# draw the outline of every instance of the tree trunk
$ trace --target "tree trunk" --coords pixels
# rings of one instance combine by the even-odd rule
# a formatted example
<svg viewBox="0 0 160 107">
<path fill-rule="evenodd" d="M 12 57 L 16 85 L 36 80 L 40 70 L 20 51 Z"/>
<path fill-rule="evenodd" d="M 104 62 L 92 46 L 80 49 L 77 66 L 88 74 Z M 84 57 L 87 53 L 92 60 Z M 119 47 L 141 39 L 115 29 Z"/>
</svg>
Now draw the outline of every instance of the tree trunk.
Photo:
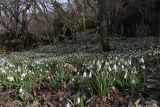
<svg viewBox="0 0 160 107">
<path fill-rule="evenodd" d="M 158 16 L 157 15 L 158 19 L 157 17 L 158 20 L 157 25 L 158 23 L 157 27 L 157 31 L 158 29 L 157 34 L 157 43 L 159 43 L 160 41 L 160 13 L 159 15 L 160 11 L 160 10 L 157 12 Z"/>
<path fill-rule="evenodd" d="M 100 30 L 99 28 L 100 32 L 99 30 L 101 40 L 102 50 L 105 52 L 110 50 L 109 41 L 109 37 L 107 36 L 109 36 L 107 32 L 108 32 L 107 25 L 107 17 L 106 4 L 106 0 L 98 0 L 99 4 L 99 19 L 98 17 L 99 21 Z"/>
</svg>

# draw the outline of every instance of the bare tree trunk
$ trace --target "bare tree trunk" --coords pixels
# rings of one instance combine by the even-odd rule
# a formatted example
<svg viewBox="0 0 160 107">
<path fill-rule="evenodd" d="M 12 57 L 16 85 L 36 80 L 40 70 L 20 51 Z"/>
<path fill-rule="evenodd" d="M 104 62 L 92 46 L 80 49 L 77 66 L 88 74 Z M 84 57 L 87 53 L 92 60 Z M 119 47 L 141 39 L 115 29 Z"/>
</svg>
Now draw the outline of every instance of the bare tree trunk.
<svg viewBox="0 0 160 107">
<path fill-rule="evenodd" d="M 108 32 L 107 25 L 107 17 L 106 4 L 106 0 L 98 0 L 99 4 L 99 18 L 100 30 L 100 34 L 101 40 L 102 50 L 105 52 L 110 50 L 109 41 L 109 37 L 107 36 L 109 36 L 107 32 Z"/>
<path fill-rule="evenodd" d="M 158 16 L 158 26 L 157 24 L 158 30 L 157 28 L 158 32 L 157 30 L 158 33 L 157 38 L 157 42 L 160 43 L 160 14 L 158 14 L 157 18 Z"/>
<path fill-rule="evenodd" d="M 14 3 L 15 1 L 15 8 L 14 12 L 15 16 L 15 36 L 18 37 L 19 27 L 18 18 L 19 20 L 19 0 L 15 0 Z"/>
</svg>

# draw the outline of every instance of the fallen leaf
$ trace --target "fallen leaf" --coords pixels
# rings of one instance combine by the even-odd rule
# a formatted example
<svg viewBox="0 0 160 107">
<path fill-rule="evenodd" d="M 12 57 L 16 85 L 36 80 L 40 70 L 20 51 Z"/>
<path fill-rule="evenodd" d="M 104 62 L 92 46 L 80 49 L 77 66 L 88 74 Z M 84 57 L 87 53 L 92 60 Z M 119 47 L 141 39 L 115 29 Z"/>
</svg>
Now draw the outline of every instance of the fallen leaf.
<svg viewBox="0 0 160 107">
<path fill-rule="evenodd" d="M 70 70 L 72 72 L 77 72 L 77 68 L 74 66 L 68 63 L 67 64 L 66 62 L 65 67 L 69 68 L 67 69 Z"/>
<path fill-rule="evenodd" d="M 131 101 L 130 100 L 128 107 L 136 107 L 135 104 Z"/>
<path fill-rule="evenodd" d="M 136 107 L 143 107 L 140 103 L 141 99 L 137 99 L 139 100 L 136 100 L 134 104 L 135 104 Z"/>
<path fill-rule="evenodd" d="M 5 107 L 15 107 L 13 102 L 12 101 L 8 101 L 5 105 Z"/>
<path fill-rule="evenodd" d="M 39 107 L 40 105 L 39 100 L 38 102 L 37 100 L 33 102 L 32 107 Z"/>
</svg>

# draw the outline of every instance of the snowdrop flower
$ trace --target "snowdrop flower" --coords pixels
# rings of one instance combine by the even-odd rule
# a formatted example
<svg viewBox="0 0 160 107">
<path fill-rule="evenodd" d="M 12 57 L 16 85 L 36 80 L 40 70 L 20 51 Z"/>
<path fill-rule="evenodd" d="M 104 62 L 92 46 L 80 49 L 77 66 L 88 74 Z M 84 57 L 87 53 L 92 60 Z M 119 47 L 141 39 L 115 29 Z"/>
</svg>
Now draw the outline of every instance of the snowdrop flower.
<svg viewBox="0 0 160 107">
<path fill-rule="evenodd" d="M 115 57 L 115 60 L 118 60 L 118 57 Z"/>
<path fill-rule="evenodd" d="M 10 67 L 14 67 L 14 65 L 13 64 L 9 64 Z"/>
<path fill-rule="evenodd" d="M 104 63 L 104 60 L 101 60 L 101 63 Z"/>
<path fill-rule="evenodd" d="M 135 69 L 134 74 L 138 74 L 137 69 L 136 71 Z"/>
<path fill-rule="evenodd" d="M 97 61 L 97 65 L 96 63 L 97 67 L 97 71 L 100 71 L 101 69 L 101 65 L 100 61 Z"/>
<path fill-rule="evenodd" d="M 124 70 L 124 65 L 120 66 L 122 67 L 122 70 Z"/>
<path fill-rule="evenodd" d="M 127 61 L 124 62 L 125 66 L 127 66 L 128 65 Z"/>
<path fill-rule="evenodd" d="M 71 81 L 74 82 L 75 80 L 73 77 Z"/>
<path fill-rule="evenodd" d="M 87 77 L 87 73 L 85 71 L 83 74 L 83 77 Z"/>
<path fill-rule="evenodd" d="M 142 67 L 142 69 L 146 69 L 145 65 L 141 66 Z"/>
<path fill-rule="evenodd" d="M 94 64 L 97 62 L 94 60 L 91 62 Z"/>
<path fill-rule="evenodd" d="M 89 76 L 90 79 L 92 77 L 92 73 L 90 71 Z"/>
<path fill-rule="evenodd" d="M 128 75 L 128 71 L 129 70 L 125 69 L 125 73 L 124 78 L 126 79 Z"/>
<path fill-rule="evenodd" d="M 119 63 L 118 61 L 118 65 L 121 65 L 120 61 Z"/>
<path fill-rule="evenodd" d="M 132 61 L 130 60 L 128 60 L 128 64 L 131 65 L 132 63 Z"/>
<path fill-rule="evenodd" d="M 49 75 L 48 77 L 49 81 L 51 78 Z"/>
<path fill-rule="evenodd" d="M 3 74 L 6 74 L 6 71 L 2 68 L 0 69 Z"/>
<path fill-rule="evenodd" d="M 135 80 L 133 78 L 132 83 L 133 84 L 135 84 Z"/>
<path fill-rule="evenodd" d="M 18 72 L 22 71 L 21 70 L 21 69 L 18 65 Z"/>
<path fill-rule="evenodd" d="M 66 107 L 71 107 L 71 105 L 72 104 L 68 103 L 67 102 Z"/>
<path fill-rule="evenodd" d="M 112 70 L 110 66 L 108 68 L 109 72 L 113 71 Z"/>
<path fill-rule="evenodd" d="M 20 94 L 24 94 L 24 90 L 21 88 L 20 87 L 19 92 Z"/>
<path fill-rule="evenodd" d="M 28 74 L 24 73 L 20 76 L 23 78 Z"/>
<path fill-rule="evenodd" d="M 140 63 L 144 63 L 144 59 L 142 57 L 139 61 Z"/>
<path fill-rule="evenodd" d="M 110 59 L 109 62 L 111 65 L 113 63 Z"/>
<path fill-rule="evenodd" d="M 116 64 L 114 64 L 113 68 L 117 73 L 117 69 L 118 69 Z"/>
<path fill-rule="evenodd" d="M 77 72 L 77 68 L 76 69 L 75 67 L 74 72 Z"/>
<path fill-rule="evenodd" d="M 22 93 L 23 91 L 23 89 L 21 87 L 19 90 L 19 93 Z"/>
<path fill-rule="evenodd" d="M 121 62 L 124 62 L 124 59 L 120 59 Z"/>
<path fill-rule="evenodd" d="M 10 81 L 14 81 L 14 77 L 9 76 L 6 78 Z"/>
<path fill-rule="evenodd" d="M 110 65 L 109 64 L 106 60 L 105 65 L 106 66 Z"/>
<path fill-rule="evenodd" d="M 64 64 L 64 67 L 67 67 L 67 64 Z"/>
<path fill-rule="evenodd" d="M 125 79 L 127 79 L 127 77 L 128 73 L 126 72 L 124 76 Z"/>
<path fill-rule="evenodd" d="M 6 68 L 8 71 L 9 67 L 8 66 L 4 68 Z"/>
<path fill-rule="evenodd" d="M 76 103 L 77 105 L 80 104 L 81 100 L 78 96 Z"/>
</svg>

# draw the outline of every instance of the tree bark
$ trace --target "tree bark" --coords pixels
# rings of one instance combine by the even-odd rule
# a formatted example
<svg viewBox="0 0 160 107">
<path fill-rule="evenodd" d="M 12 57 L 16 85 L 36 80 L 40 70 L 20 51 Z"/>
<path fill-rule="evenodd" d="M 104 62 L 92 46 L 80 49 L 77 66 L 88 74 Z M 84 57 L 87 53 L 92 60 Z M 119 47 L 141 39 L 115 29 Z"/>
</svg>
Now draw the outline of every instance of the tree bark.
<svg viewBox="0 0 160 107">
<path fill-rule="evenodd" d="M 105 52 L 110 51 L 109 41 L 107 25 L 107 17 L 106 4 L 106 0 L 98 0 L 99 8 L 99 15 L 98 20 L 99 18 L 99 24 L 100 28 L 99 31 L 101 40 L 102 50 Z"/>
</svg>

